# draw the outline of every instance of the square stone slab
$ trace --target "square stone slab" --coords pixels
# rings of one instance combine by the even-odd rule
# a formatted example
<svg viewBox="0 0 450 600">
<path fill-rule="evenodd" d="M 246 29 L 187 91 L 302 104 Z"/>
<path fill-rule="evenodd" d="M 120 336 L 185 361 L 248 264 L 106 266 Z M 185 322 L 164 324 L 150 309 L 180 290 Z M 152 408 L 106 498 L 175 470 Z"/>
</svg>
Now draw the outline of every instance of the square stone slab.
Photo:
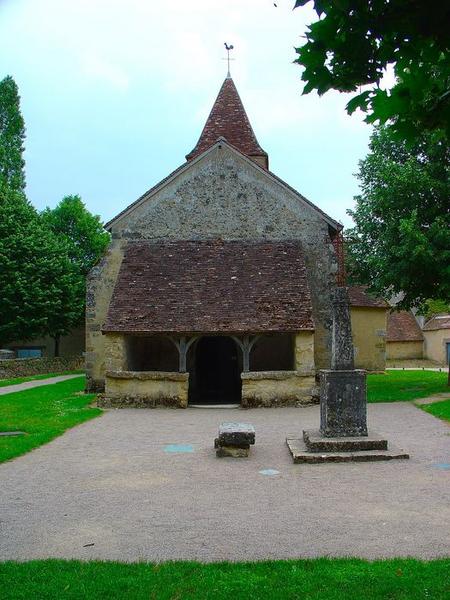
<svg viewBox="0 0 450 600">
<path fill-rule="evenodd" d="M 250 444 L 255 444 L 255 430 L 252 424 L 231 422 L 225 422 L 220 424 L 219 428 L 218 441 L 218 446 L 234 446 L 246 448 Z"/>
<path fill-rule="evenodd" d="M 391 446 L 389 450 L 377 450 L 346 452 L 309 452 L 303 440 L 299 439 L 287 438 L 286 442 L 294 463 L 309 463 L 314 464 L 332 462 L 356 462 L 383 461 L 397 459 L 409 459 L 409 454 L 400 449 L 395 448 Z"/>
<path fill-rule="evenodd" d="M 342 451 L 347 452 L 377 450 L 388 450 L 388 442 L 380 436 L 372 432 L 368 436 L 348 437 L 324 437 L 319 430 L 303 430 L 303 439 L 309 452 L 329 452 Z"/>
</svg>

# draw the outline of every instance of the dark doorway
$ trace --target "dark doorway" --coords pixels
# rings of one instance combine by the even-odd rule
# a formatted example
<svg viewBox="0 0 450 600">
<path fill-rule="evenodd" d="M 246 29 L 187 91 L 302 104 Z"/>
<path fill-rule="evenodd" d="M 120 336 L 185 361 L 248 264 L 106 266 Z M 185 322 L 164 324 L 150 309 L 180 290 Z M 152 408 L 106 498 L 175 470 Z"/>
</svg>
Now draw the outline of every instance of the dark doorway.
<svg viewBox="0 0 450 600">
<path fill-rule="evenodd" d="M 241 368 L 236 344 L 230 337 L 212 336 L 201 338 L 195 346 L 195 357 L 190 379 L 189 402 L 196 404 L 236 404 L 241 402 L 241 381 L 240 376 Z"/>
</svg>

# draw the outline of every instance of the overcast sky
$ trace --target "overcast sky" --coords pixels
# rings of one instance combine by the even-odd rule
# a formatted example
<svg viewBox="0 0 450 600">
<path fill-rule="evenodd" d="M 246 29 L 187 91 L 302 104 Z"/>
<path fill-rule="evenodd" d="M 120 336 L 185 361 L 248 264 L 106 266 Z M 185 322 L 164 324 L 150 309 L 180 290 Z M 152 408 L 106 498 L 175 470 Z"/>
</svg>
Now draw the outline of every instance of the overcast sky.
<svg viewBox="0 0 450 600">
<path fill-rule="evenodd" d="M 185 156 L 194 146 L 226 74 L 224 41 L 235 45 L 232 75 L 261 146 L 269 153 L 271 170 L 337 220 L 351 224 L 346 212 L 358 190 L 355 176 L 358 160 L 366 155 L 370 129 L 358 114 L 348 118 L 345 112 L 346 96 L 333 92 L 322 97 L 301 95 L 301 68 L 291 62 L 295 59 L 294 47 L 301 44 L 305 27 L 315 16 L 310 8 L 292 11 L 293 0 L 259 0 L 75 0 L 0 0 L 0 78 L 12 74 L 19 87 L 27 130 L 26 153 L 27 196 L 38 209 L 54 205 L 66 194 L 80 194 L 90 210 L 107 221 L 186 160 Z"/>
</svg>

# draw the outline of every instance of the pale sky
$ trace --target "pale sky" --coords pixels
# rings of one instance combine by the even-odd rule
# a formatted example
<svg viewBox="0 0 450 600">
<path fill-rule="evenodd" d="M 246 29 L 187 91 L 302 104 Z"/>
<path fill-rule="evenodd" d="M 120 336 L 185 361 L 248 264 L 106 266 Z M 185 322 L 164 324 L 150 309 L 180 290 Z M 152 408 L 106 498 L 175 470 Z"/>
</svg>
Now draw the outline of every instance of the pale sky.
<svg viewBox="0 0 450 600">
<path fill-rule="evenodd" d="M 19 86 L 22 110 L 27 127 L 26 154 L 27 195 L 36 208 L 53 207 L 65 195 L 80 194 L 89 209 L 107 221 L 186 160 L 185 155 L 194 147 L 226 73 L 224 41 L 235 46 L 231 72 L 260 145 L 268 152 L 271 170 L 330 215 L 348 225 L 352 222 L 345 212 L 358 190 L 355 174 L 360 160 L 366 155 L 370 131 L 360 115 L 347 116 L 344 107 L 349 98 L 340 93 L 302 96 L 301 68 L 292 62 L 295 58 L 294 46 L 301 44 L 306 25 L 315 18 L 311 8 L 292 10 L 294 0 L 263 0 L 170 0 L 0 0 L 0 79 L 11 74 Z"/>
</svg>

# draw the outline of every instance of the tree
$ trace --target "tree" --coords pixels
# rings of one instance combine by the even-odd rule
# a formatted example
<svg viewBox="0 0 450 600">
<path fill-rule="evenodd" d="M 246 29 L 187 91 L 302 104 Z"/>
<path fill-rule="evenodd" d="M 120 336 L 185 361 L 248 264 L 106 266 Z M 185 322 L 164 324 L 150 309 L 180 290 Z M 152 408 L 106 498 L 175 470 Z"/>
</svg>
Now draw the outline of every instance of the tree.
<svg viewBox="0 0 450 600">
<path fill-rule="evenodd" d="M 26 199 L 22 192 L 11 189 L 3 183 L 0 187 L 0 279 L 1 299 L 0 322 L 0 347 L 14 340 L 21 339 L 31 339 L 57 327 L 59 315 L 62 309 L 66 316 L 65 326 L 70 330 L 69 323 L 75 321 L 76 294 L 72 284 L 73 274 L 73 267 L 67 256 L 66 246 L 45 225 L 37 212 Z"/>
<path fill-rule="evenodd" d="M 432 6 L 421 0 L 312 0 L 319 20 L 310 25 L 306 34 L 306 44 L 296 49 L 298 56 L 296 62 L 304 68 L 302 80 L 306 82 L 303 93 L 308 93 L 315 89 L 320 95 L 331 89 L 343 92 L 359 92 L 347 103 L 347 110 L 350 114 L 359 108 L 367 113 L 366 122 L 379 124 L 390 123 L 399 137 L 412 140 L 424 130 L 442 130 L 450 138 L 450 37 L 447 32 L 450 19 L 450 4 L 446 2 L 435 2 Z M 379 84 L 388 65 L 393 65 L 397 83 L 388 91 L 379 88 Z M 294 8 L 304 6 L 310 0 L 296 0 Z"/>
<path fill-rule="evenodd" d="M 54 209 L 47 208 L 42 214 L 44 220 L 53 232 L 65 240 L 67 244 L 70 259 L 76 266 L 80 274 L 85 277 L 105 250 L 110 240 L 110 236 L 104 229 L 99 217 L 89 212 L 78 195 L 65 196 Z"/>
<path fill-rule="evenodd" d="M 24 121 L 20 111 L 20 100 L 17 86 L 12 78 L 9 76 L 0 81 L 0 185 L 6 185 L 12 190 L 23 190 L 25 187 L 24 161 L 23 156 L 25 133 Z"/>
<path fill-rule="evenodd" d="M 368 284 L 372 291 L 385 297 L 402 293 L 403 299 L 399 305 L 400 309 L 420 305 L 430 298 L 441 298 L 445 301 L 450 301 L 450 208 L 448 200 L 450 193 L 450 150 L 436 133 L 423 134 L 412 146 L 396 138 L 389 127 L 375 129 L 371 139 L 369 155 L 360 162 L 358 177 L 362 194 L 356 197 L 356 209 L 348 212 L 353 218 L 355 226 L 346 233 L 346 246 L 350 276 L 353 282 Z"/>
<path fill-rule="evenodd" d="M 48 323 L 48 333 L 55 339 L 55 356 L 59 353 L 59 338 L 83 322 L 85 310 L 86 276 L 91 268 L 103 253 L 110 241 L 110 236 L 103 228 L 100 219 L 89 212 L 78 195 L 64 197 L 54 209 L 47 208 L 42 214 L 43 221 L 58 239 L 64 243 L 66 253 L 72 267 L 72 278 L 71 283 L 74 296 L 74 303 L 70 298 L 70 294 L 66 299 L 62 298 L 54 320 Z M 72 311 L 66 312 L 67 304 L 72 307 Z"/>
</svg>

